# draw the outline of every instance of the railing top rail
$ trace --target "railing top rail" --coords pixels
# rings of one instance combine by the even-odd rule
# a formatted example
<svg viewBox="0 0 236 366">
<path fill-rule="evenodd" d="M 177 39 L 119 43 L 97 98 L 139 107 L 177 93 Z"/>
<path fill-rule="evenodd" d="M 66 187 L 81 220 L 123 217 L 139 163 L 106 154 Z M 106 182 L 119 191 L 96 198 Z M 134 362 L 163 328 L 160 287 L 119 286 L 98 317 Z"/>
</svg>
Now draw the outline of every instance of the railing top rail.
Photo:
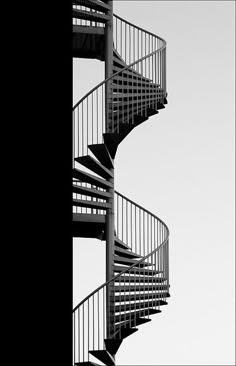
<svg viewBox="0 0 236 366">
<path fill-rule="evenodd" d="M 132 23 L 126 20 L 115 14 L 113 14 L 113 16 L 129 25 L 139 30 L 160 40 L 166 45 L 166 41 L 162 38 L 140 27 L 139 27 Z"/>
<path fill-rule="evenodd" d="M 122 194 L 116 191 L 115 192 L 115 193 L 124 199 L 147 213 L 152 216 L 160 222 L 165 226 L 166 226 L 167 230 L 168 230 L 168 228 L 164 222 L 158 217 L 156 216 L 152 213 L 146 209 L 141 206 L 130 199 L 126 197 Z"/>
<path fill-rule="evenodd" d="M 127 272 L 128 272 L 134 267 L 138 265 L 144 261 L 150 256 L 152 255 L 159 250 L 165 245 L 169 238 L 169 231 L 167 227 L 167 235 L 167 236 L 161 245 L 160 245 L 155 249 L 151 252 L 147 254 L 147 255 L 143 257 L 138 261 L 134 263 L 134 264 L 118 274 L 108 281 L 101 285 L 91 293 L 84 299 L 74 308 L 72 312 L 74 312 L 84 303 L 91 297 L 96 293 L 106 286 L 110 283 L 114 281 L 114 280 Z M 168 227 L 166 225 L 164 226 Z"/>
</svg>

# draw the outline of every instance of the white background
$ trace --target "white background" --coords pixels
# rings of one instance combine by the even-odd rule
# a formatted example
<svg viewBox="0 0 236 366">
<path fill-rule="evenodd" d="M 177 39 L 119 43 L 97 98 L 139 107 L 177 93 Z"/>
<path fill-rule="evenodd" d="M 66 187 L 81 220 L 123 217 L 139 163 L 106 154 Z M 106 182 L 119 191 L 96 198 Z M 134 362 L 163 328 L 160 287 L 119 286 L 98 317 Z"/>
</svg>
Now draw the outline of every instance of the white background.
<svg viewBox="0 0 236 366">
<path fill-rule="evenodd" d="M 116 357 L 117 365 L 234 365 L 234 309 L 235 305 L 234 268 L 235 248 L 234 231 L 234 169 L 235 45 L 235 1 L 148 1 L 114 1 L 114 12 L 125 19 L 167 40 L 167 80 L 168 102 L 166 108 L 134 130 L 119 146 L 115 162 L 115 189 L 143 206 L 161 218 L 170 228 L 170 269 L 171 297 L 161 314 L 153 316 L 153 321 L 139 327 L 139 331 L 124 341 Z M 74 244 L 74 306 L 90 292 L 105 281 L 105 242 L 88 239 L 75 239 Z M 78 60 L 73 60 L 74 103 L 88 91 L 104 78 L 104 63 L 96 60 Z"/>
</svg>

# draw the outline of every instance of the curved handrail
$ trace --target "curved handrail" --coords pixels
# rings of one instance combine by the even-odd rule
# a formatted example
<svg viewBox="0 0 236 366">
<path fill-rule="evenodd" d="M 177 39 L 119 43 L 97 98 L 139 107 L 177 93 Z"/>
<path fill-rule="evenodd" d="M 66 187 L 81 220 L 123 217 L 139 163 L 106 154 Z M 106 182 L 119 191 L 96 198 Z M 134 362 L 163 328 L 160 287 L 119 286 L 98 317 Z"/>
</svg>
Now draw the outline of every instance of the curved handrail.
<svg viewBox="0 0 236 366">
<path fill-rule="evenodd" d="M 114 281 L 119 277 L 128 272 L 134 267 L 140 264 L 159 250 L 163 246 L 165 245 L 169 238 L 169 230 L 166 224 L 158 217 L 149 211 L 123 195 L 115 191 L 115 193 L 117 193 L 122 197 L 133 204 L 137 207 L 141 209 L 145 212 L 149 214 L 161 223 L 165 227 L 166 231 L 166 237 L 162 243 L 162 244 L 158 246 L 158 247 L 135 263 L 117 275 L 113 277 L 113 278 L 106 282 L 101 285 L 92 292 L 75 307 L 72 311 L 72 313 L 74 312 L 84 303 L 97 292 L 109 284 Z"/>
<path fill-rule="evenodd" d="M 149 316 L 149 308 L 155 309 L 164 303 L 168 295 L 169 283 L 169 265 L 168 261 L 169 229 L 163 221 L 146 209 L 119 193 L 115 190 L 116 212 L 115 216 L 116 236 L 141 258 L 123 270 L 117 267 L 114 271 L 119 273 L 98 287 L 87 296 L 72 310 L 73 318 L 74 342 L 74 362 L 76 358 L 89 360 L 89 353 L 91 342 L 94 349 L 104 349 L 104 340 L 117 338 L 118 332 L 121 337 L 122 323 L 131 322 L 136 326 L 137 313 L 143 317 Z M 119 123 L 134 123 L 134 116 L 139 114 L 146 117 L 147 108 L 156 109 L 159 101 L 163 103 L 166 96 L 166 41 L 162 38 L 135 25 L 114 14 L 115 23 L 114 38 L 114 48 L 117 52 L 116 62 L 113 66 L 114 74 L 104 80 L 94 87 L 76 103 L 72 109 L 73 113 L 73 133 L 76 137 L 73 141 L 73 158 L 82 151 L 83 155 L 88 151 L 88 145 L 92 143 L 100 143 L 104 132 L 119 132 Z M 139 233 L 136 233 L 136 219 L 139 224 Z M 135 310 L 136 313 L 126 312 L 127 304 L 130 310 Z M 141 85 L 141 93 L 132 89 L 139 89 L 137 85 Z M 124 217 L 126 221 L 125 233 L 123 227 L 123 221 Z M 136 292 L 140 300 L 136 305 Z M 126 108 L 126 118 L 124 118 L 124 104 Z M 146 284 L 140 289 L 140 281 Z M 87 339 L 80 344 L 79 338 Z M 111 88 L 112 92 L 108 93 L 106 87 Z M 151 265 L 151 269 L 145 268 L 145 265 Z M 134 287 L 130 286 L 130 282 L 135 282 Z M 106 116 L 106 124 L 104 127 L 104 116 Z M 145 97 L 143 99 L 143 91 L 145 87 Z M 96 322 L 94 316 L 95 310 L 97 317 Z M 122 40 L 125 34 L 124 46 Z M 88 356 L 84 356 L 87 349 Z M 135 225 L 133 230 L 132 219 Z M 125 296 L 120 296 L 123 291 Z M 131 43 L 131 37 L 135 41 Z M 136 237 L 132 241 L 132 235 Z M 131 294 L 135 290 L 135 295 Z M 77 347 L 75 341 L 77 337 Z M 150 272 L 152 276 L 148 277 Z"/>
<path fill-rule="evenodd" d="M 141 58 L 126 66 L 122 69 L 118 71 L 98 84 L 93 88 L 83 97 L 76 103 L 72 109 L 73 110 L 80 104 L 90 95 L 97 89 L 101 86 L 105 84 L 109 81 L 117 76 L 119 75 L 117 74 L 121 74 L 126 70 L 130 68 L 140 62 L 141 62 L 150 57 L 166 48 L 166 44 L 159 49 Z"/>
<path fill-rule="evenodd" d="M 115 14 L 113 14 L 114 17 L 118 19 L 135 28 L 139 30 L 157 38 L 160 40 L 161 40 L 166 43 L 166 41 L 162 38 L 156 35 L 155 34 L 148 31 L 130 22 L 119 16 Z"/>
<path fill-rule="evenodd" d="M 166 91 L 166 41 L 160 37 L 156 36 L 137 27 L 117 16 L 114 18 L 121 21 L 119 38 L 114 40 L 114 49 L 116 49 L 121 62 L 117 72 L 117 66 L 113 65 L 113 69 L 114 73 L 91 89 L 76 103 L 72 109 L 73 117 L 73 166 L 75 165 L 74 158 L 88 153 L 88 145 L 102 143 L 103 141 L 103 133 L 109 132 L 112 133 L 119 132 L 120 122 L 135 124 L 135 115 L 139 114 L 143 116 L 147 117 L 147 108 L 157 109 L 157 102 L 165 103 Z M 123 41 L 122 30 L 124 27 L 123 23 L 125 23 L 125 28 L 132 27 L 132 34 L 133 40 L 128 36 L 128 44 L 125 40 L 125 57 L 123 61 L 122 57 L 122 46 L 120 50 L 117 42 Z M 136 97 L 131 90 L 134 90 L 137 81 L 145 90 L 139 97 L 136 90 Z M 123 93 L 126 82 L 130 89 L 129 93 Z M 126 55 L 128 47 L 132 55 Z M 116 39 L 117 37 L 118 27 L 116 26 Z M 131 36 L 131 30 L 127 31 Z M 139 100 L 139 106 L 137 106 L 137 100 Z M 125 100 L 128 94 L 129 99 Z M 124 61 L 125 66 L 121 65 Z M 107 92 L 110 88 L 111 93 Z M 150 91 L 150 97 L 147 96 Z M 117 92 L 113 92 L 116 88 Z"/>
<path fill-rule="evenodd" d="M 166 226 L 168 234 L 168 235 L 162 244 L 159 246 L 154 250 L 129 267 L 115 276 L 113 278 L 101 285 L 92 292 L 75 307 L 72 311 L 72 313 L 74 312 L 90 298 L 96 293 L 104 287 L 113 282 L 119 277 L 128 272 L 134 267 L 136 267 L 143 262 L 149 257 L 151 256 L 159 250 L 165 245 L 169 238 L 169 230 L 167 226 Z"/>
</svg>

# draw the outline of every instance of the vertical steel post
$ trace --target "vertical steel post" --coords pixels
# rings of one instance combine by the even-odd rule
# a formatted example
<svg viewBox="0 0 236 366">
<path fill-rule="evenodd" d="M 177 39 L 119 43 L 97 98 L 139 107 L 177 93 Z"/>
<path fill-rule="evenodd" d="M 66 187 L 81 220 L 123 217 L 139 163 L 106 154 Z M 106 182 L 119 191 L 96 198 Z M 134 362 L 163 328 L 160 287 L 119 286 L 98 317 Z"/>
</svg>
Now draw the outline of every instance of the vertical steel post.
<svg viewBox="0 0 236 366">
<path fill-rule="evenodd" d="M 105 79 L 111 76 L 112 75 L 113 57 L 113 0 L 109 0 L 105 2 L 111 7 L 111 8 L 112 9 L 107 11 L 107 15 L 110 17 L 105 26 Z M 109 82 L 105 84 L 105 97 L 106 119 L 106 132 L 108 132 L 111 127 L 111 118 L 109 118 L 109 112 L 112 92 L 111 89 L 111 83 Z"/>
<path fill-rule="evenodd" d="M 113 263 L 114 247 L 114 178 L 110 178 L 109 180 L 112 186 L 109 190 L 111 196 L 108 202 L 110 204 L 110 208 L 107 210 L 106 219 L 106 281 L 109 281 L 114 275 Z M 105 78 L 109 78 L 112 74 L 113 56 L 113 0 L 109 0 L 105 2 L 110 6 L 110 10 L 106 14 L 111 17 L 107 22 L 105 28 Z M 107 287 L 106 298 L 106 305 L 107 313 L 106 311 L 107 338 L 111 338 L 113 334 L 114 322 L 114 306 L 113 302 L 114 296 L 114 284 L 112 283 Z M 112 98 L 112 94 L 111 83 L 107 82 L 105 86 L 105 100 L 106 132 L 113 132 L 112 119 L 111 114 L 109 117 L 109 110 L 111 113 L 112 109 L 111 102 Z M 110 171 L 114 174 L 114 168 Z"/>
</svg>

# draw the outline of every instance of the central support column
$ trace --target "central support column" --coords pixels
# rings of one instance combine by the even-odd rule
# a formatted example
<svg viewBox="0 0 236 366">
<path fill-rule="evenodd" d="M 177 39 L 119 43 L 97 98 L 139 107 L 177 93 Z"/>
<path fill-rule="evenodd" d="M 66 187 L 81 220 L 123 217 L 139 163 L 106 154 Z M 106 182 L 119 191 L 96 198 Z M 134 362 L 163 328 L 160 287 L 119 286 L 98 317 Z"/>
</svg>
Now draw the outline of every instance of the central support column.
<svg viewBox="0 0 236 366">
<path fill-rule="evenodd" d="M 109 189 L 109 193 L 111 194 L 111 198 L 109 200 L 110 207 L 107 211 L 106 218 L 106 281 L 108 281 L 114 277 L 114 221 L 115 217 L 114 216 L 114 177 L 109 180 L 111 184 L 112 182 L 113 187 Z M 106 300 L 107 304 L 107 338 L 111 338 L 113 334 L 114 322 L 114 283 L 112 282 L 107 289 L 107 296 Z M 114 174 L 114 169 L 112 169 L 112 170 Z"/>
<path fill-rule="evenodd" d="M 109 193 L 112 195 L 108 202 L 110 204 L 110 208 L 107 210 L 106 219 L 106 281 L 108 281 L 114 277 L 114 267 L 113 269 L 114 260 L 113 255 L 114 257 L 114 177 L 109 179 L 110 183 L 112 183 L 112 188 L 109 189 Z M 110 1 L 105 1 L 111 8 L 107 13 L 110 17 L 109 21 L 106 23 L 105 30 L 105 77 L 106 79 L 112 75 L 113 57 L 113 0 L 108 0 Z M 107 338 L 111 338 L 113 334 L 114 324 L 114 287 L 112 282 L 107 288 L 106 299 L 106 303 L 107 313 L 106 317 L 107 325 Z M 113 133 L 112 128 L 111 117 L 109 117 L 109 109 L 111 112 L 112 94 L 112 90 L 109 81 L 105 86 L 105 119 L 106 133 Z M 111 171 L 114 175 L 114 169 L 111 169 Z"/>
</svg>

